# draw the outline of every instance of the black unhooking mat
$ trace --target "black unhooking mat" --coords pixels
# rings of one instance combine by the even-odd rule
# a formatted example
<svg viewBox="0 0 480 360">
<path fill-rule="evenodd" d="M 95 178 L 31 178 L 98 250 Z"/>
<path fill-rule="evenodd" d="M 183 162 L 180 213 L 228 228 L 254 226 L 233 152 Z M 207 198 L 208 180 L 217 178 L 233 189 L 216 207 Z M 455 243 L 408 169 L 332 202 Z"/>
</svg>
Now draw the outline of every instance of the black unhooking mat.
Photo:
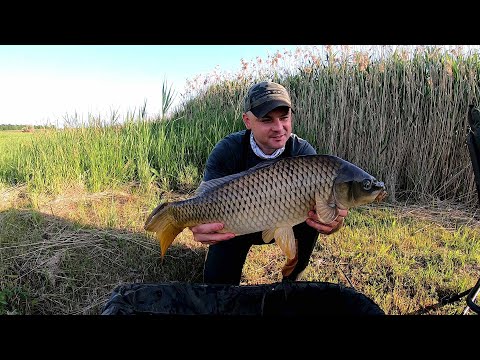
<svg viewBox="0 0 480 360">
<path fill-rule="evenodd" d="M 379 306 L 366 296 L 350 288 L 337 284 L 322 282 L 282 282 L 270 284 L 243 286 L 208 284 L 197 284 L 177 282 L 154 284 L 129 284 L 115 288 L 101 315 L 147 315 L 188 316 L 194 315 L 209 316 L 228 316 L 261 317 L 284 316 L 288 317 L 324 315 L 386 315 Z"/>
</svg>

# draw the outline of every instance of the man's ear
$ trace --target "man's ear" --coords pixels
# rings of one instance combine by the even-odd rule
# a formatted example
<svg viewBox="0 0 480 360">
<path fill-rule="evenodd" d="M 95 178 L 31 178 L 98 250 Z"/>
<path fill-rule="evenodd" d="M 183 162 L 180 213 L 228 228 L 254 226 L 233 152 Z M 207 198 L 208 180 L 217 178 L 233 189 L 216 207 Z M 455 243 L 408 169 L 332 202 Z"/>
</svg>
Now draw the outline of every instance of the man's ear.
<svg viewBox="0 0 480 360">
<path fill-rule="evenodd" d="M 251 120 L 247 114 L 248 113 L 243 113 L 242 117 L 243 119 L 243 121 L 247 129 L 251 129 Z"/>
</svg>

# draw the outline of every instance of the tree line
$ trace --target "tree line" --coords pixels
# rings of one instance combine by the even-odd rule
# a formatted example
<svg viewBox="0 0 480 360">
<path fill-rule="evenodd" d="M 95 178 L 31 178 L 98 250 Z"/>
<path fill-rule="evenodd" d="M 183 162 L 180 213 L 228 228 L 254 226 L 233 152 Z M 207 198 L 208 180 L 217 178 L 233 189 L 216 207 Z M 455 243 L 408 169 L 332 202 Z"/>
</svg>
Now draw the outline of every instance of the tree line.
<svg viewBox="0 0 480 360">
<path fill-rule="evenodd" d="M 4 124 L 0 124 L 0 131 L 11 130 L 22 130 L 27 128 L 40 129 L 52 129 L 56 127 L 53 125 L 45 126 L 47 125 L 22 125 Z"/>
</svg>

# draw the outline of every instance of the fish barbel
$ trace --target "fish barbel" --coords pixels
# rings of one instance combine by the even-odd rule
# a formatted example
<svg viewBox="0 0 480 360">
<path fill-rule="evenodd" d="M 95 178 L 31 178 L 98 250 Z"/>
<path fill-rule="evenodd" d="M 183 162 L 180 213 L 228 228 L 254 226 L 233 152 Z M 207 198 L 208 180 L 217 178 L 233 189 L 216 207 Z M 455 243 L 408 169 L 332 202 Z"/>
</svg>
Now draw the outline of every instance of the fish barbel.
<svg viewBox="0 0 480 360">
<path fill-rule="evenodd" d="M 294 259 L 296 252 L 295 236 L 292 227 L 307 220 L 309 210 L 315 209 L 320 222 L 328 224 L 335 220 L 338 209 L 347 209 L 383 199 L 386 195 L 384 184 L 352 163 L 332 155 L 305 155 L 265 161 L 250 169 L 239 173 L 201 183 L 194 196 L 185 200 L 161 204 L 152 211 L 145 224 L 145 230 L 155 232 L 160 244 L 162 258 L 176 237 L 184 228 L 206 223 L 221 222 L 225 226 L 220 232 L 231 232 L 238 235 L 262 231 L 262 239 L 267 243 L 274 239 L 288 259 Z"/>
</svg>

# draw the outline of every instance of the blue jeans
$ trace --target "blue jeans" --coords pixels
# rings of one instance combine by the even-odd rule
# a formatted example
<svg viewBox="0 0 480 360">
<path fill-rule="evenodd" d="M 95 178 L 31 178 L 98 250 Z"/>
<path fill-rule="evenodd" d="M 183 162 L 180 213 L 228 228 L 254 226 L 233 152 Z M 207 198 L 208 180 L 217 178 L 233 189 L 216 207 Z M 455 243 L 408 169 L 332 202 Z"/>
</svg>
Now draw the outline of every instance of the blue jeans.
<svg viewBox="0 0 480 360">
<path fill-rule="evenodd" d="M 205 283 L 226 284 L 239 285 L 243 267 L 249 250 L 252 245 L 265 245 L 260 232 L 238 236 L 230 240 L 220 242 L 214 245 L 210 245 L 208 251 L 205 262 L 203 275 Z M 293 227 L 295 237 L 298 241 L 298 261 L 293 270 L 289 275 L 284 277 L 283 280 L 288 280 L 295 281 L 300 273 L 306 268 L 318 236 L 318 232 L 304 222 Z M 275 244 L 273 241 L 268 244 Z"/>
</svg>

